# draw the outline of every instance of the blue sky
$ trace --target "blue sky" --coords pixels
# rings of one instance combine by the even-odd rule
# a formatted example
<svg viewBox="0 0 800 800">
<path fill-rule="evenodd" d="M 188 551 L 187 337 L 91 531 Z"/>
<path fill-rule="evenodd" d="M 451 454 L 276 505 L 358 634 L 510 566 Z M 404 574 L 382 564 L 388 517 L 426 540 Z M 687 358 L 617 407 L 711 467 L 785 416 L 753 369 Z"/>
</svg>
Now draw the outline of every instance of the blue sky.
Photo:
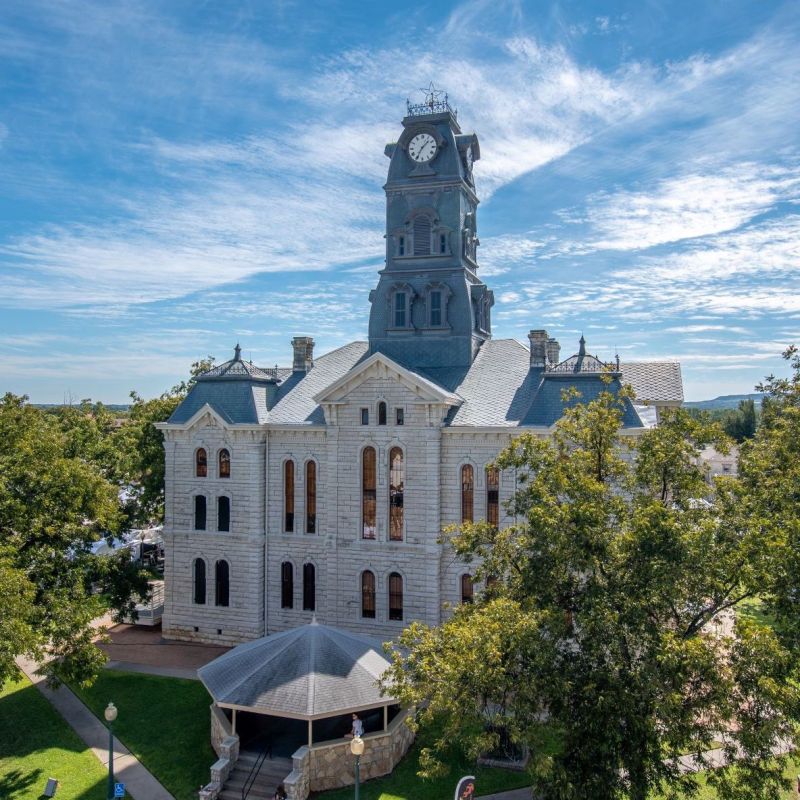
<svg viewBox="0 0 800 800">
<path fill-rule="evenodd" d="M 800 337 L 800 9 L 796 2 L 511 2 L 480 0 L 462 3 L 305 2 L 142 2 L 9 0 L 0 11 L 0 390 L 28 394 L 34 402 L 60 402 L 66 394 L 124 403 L 131 389 L 154 396 L 186 376 L 190 362 L 208 353 L 225 360 L 237 341 L 258 365 L 289 364 L 292 335 L 311 334 L 320 353 L 366 335 L 369 294 L 383 254 L 385 143 L 397 139 L 405 104 L 431 81 L 448 90 L 463 127 L 480 135 L 482 158 L 477 164 L 481 275 L 495 291 L 494 334 L 524 340 L 529 329 L 546 327 L 569 355 L 583 331 L 590 351 L 604 357 L 680 359 L 688 400 L 749 391 L 766 374 L 785 371 L 779 352 Z"/>
</svg>

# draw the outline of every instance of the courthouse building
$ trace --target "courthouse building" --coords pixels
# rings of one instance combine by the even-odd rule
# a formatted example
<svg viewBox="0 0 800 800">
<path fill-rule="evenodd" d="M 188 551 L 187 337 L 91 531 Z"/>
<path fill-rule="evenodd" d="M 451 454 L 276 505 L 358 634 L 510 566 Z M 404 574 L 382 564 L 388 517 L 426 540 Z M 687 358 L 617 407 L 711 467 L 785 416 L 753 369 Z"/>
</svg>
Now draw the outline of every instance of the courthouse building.
<svg viewBox="0 0 800 800">
<path fill-rule="evenodd" d="M 316 358 L 313 337 L 294 336 L 292 366 L 265 369 L 242 359 L 238 344 L 233 358 L 203 374 L 167 423 L 162 423 L 166 455 L 166 597 L 163 633 L 168 638 L 235 644 L 317 620 L 329 626 L 382 638 L 394 637 L 413 619 L 436 625 L 447 612 L 446 605 L 468 600 L 474 590 L 470 572 L 438 538 L 445 525 L 471 519 L 507 524 L 503 503 L 514 492 L 516 475 L 489 467 L 499 451 L 524 430 L 545 436 L 564 411 L 563 389 L 574 386 L 586 402 L 605 388 L 603 373 L 610 375 L 612 392 L 631 383 L 637 400 L 625 402 L 623 426 L 633 432 L 657 423 L 659 409 L 682 403 L 681 370 L 676 362 L 604 361 L 588 354 L 584 340 L 562 347 L 545 330 L 533 329 L 521 340 L 492 338 L 493 293 L 481 278 L 473 164 L 481 157 L 477 135 L 463 132 L 449 103 L 433 101 L 408 107 L 398 142 L 387 145 L 385 264 L 369 297 L 369 336 Z"/>
</svg>

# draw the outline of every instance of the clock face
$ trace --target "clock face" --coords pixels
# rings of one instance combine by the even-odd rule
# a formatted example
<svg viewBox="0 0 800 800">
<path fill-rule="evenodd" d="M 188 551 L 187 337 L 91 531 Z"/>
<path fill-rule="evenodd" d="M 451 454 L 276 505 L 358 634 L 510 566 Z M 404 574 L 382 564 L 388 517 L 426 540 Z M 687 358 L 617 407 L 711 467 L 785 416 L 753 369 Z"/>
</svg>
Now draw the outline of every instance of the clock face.
<svg viewBox="0 0 800 800">
<path fill-rule="evenodd" d="M 408 146 L 408 153 L 412 160 L 418 163 L 426 163 L 433 159 L 437 151 L 437 145 L 433 136 L 428 133 L 420 133 L 413 137 Z"/>
</svg>

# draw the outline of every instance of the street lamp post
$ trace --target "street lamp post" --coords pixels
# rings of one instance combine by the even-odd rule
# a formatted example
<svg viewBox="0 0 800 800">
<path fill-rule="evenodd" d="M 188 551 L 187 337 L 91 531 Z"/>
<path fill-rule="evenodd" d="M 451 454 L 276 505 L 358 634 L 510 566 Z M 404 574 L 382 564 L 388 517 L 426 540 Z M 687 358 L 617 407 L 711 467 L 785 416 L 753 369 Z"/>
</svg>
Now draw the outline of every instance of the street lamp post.
<svg viewBox="0 0 800 800">
<path fill-rule="evenodd" d="M 108 779 L 107 800 L 113 800 L 115 784 L 113 768 L 113 723 L 117 717 L 117 710 L 113 703 L 110 701 L 104 712 L 105 718 L 108 724 L 109 736 L 109 755 L 108 768 L 109 766 Z"/>
<path fill-rule="evenodd" d="M 350 743 L 350 748 L 351 752 L 355 758 L 355 800 L 359 800 L 360 794 L 360 758 L 364 751 L 364 741 L 358 736 L 354 736 Z"/>
</svg>

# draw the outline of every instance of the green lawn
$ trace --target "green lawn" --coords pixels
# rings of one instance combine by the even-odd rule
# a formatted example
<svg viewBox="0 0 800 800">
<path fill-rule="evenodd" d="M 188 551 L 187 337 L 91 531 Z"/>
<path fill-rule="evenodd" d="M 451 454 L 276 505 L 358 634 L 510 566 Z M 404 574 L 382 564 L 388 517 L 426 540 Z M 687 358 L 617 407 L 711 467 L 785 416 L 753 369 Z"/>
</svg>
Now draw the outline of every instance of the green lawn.
<svg viewBox="0 0 800 800">
<path fill-rule="evenodd" d="M 48 778 L 53 777 L 59 781 L 57 800 L 105 800 L 107 771 L 52 706 L 27 679 L 6 683 L 0 691 L 0 797 L 4 800 L 37 800 L 41 797 Z"/>
<path fill-rule="evenodd" d="M 419 753 L 422 747 L 429 745 L 434 737 L 433 733 L 422 731 L 418 736 L 412 748 L 391 775 L 366 782 L 361 786 L 360 800 L 431 800 L 452 800 L 458 779 L 470 773 L 475 776 L 477 793 L 481 795 L 523 787 L 530 784 L 526 774 L 503 769 L 479 767 L 454 753 L 449 760 L 451 771 L 447 778 L 425 781 L 417 777 Z M 312 800 L 353 800 L 353 787 L 315 794 Z"/>
<path fill-rule="evenodd" d="M 103 719 L 103 712 L 109 701 L 113 701 L 119 713 L 115 726 L 117 736 L 178 800 L 196 800 L 198 787 L 207 783 L 210 776 L 209 767 L 218 759 L 210 745 L 210 697 L 201 682 L 110 670 L 105 670 L 90 688 L 74 690 L 99 718 Z"/>
</svg>

